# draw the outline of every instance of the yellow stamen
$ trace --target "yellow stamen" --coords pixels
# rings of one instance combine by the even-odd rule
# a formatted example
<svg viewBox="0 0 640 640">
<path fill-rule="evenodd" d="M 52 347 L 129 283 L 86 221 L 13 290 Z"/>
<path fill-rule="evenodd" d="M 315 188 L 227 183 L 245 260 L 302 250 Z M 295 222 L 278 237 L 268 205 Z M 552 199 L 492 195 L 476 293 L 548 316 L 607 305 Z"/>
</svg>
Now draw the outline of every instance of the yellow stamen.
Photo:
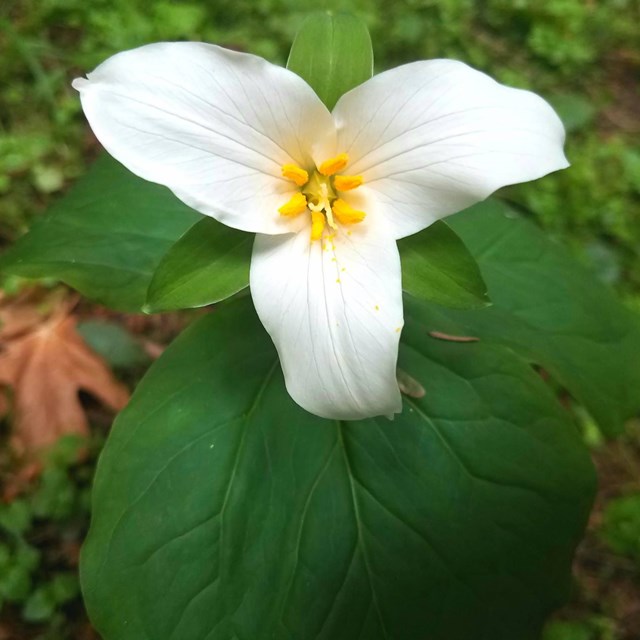
<svg viewBox="0 0 640 640">
<path fill-rule="evenodd" d="M 336 190 L 341 191 L 346 191 L 354 189 L 362 185 L 363 183 L 363 177 L 359 175 L 350 176 L 342 175 L 336 175 L 334 179 L 334 186 Z"/>
<path fill-rule="evenodd" d="M 278 209 L 278 210 L 282 216 L 292 217 L 301 214 L 307 207 L 307 202 L 306 198 L 302 193 L 298 192 L 285 204 Z"/>
<path fill-rule="evenodd" d="M 334 217 L 342 224 L 354 224 L 362 222 L 366 216 L 366 212 L 355 210 L 342 199 L 338 199 L 333 202 L 332 208 Z"/>
<path fill-rule="evenodd" d="M 312 241 L 319 240 L 322 236 L 324 230 L 325 224 L 325 217 L 321 212 L 313 211 L 311 213 L 312 217 L 312 221 L 311 238 Z"/>
<path fill-rule="evenodd" d="M 341 154 L 322 163 L 318 168 L 319 173 L 325 176 L 331 176 L 344 169 L 347 165 L 349 161 L 349 156 L 345 153 L 341 153 Z"/>
<path fill-rule="evenodd" d="M 309 178 L 308 172 L 294 164 L 286 164 L 282 166 L 282 176 L 287 179 L 291 180 L 298 186 L 303 186 L 308 182 Z"/>
</svg>

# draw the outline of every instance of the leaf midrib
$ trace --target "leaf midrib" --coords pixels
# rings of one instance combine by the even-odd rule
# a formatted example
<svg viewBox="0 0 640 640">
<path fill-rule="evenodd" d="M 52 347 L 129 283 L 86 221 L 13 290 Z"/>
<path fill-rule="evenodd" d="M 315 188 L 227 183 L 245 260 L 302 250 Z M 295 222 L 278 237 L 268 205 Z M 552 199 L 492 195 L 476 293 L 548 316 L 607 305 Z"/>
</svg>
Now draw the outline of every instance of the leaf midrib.
<svg viewBox="0 0 640 640">
<path fill-rule="evenodd" d="M 377 614 L 382 632 L 385 640 L 390 640 L 384 621 L 373 582 L 373 576 L 363 536 L 359 502 L 357 497 L 353 478 L 354 478 L 343 434 L 344 422 L 340 421 L 336 421 L 338 442 L 342 450 L 351 494 L 357 533 L 358 545 L 361 549 L 364 563 L 370 588 L 373 604 Z"/>
</svg>

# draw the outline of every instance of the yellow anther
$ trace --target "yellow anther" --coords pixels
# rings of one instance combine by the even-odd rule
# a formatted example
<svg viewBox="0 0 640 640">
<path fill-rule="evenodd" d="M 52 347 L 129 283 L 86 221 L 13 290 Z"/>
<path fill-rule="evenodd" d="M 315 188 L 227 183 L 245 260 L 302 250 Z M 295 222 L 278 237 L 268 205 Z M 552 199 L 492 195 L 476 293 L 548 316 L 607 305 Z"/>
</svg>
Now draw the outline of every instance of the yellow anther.
<svg viewBox="0 0 640 640">
<path fill-rule="evenodd" d="M 325 217 L 321 212 L 313 211 L 311 212 L 312 218 L 311 239 L 312 241 L 319 240 L 322 236 L 325 226 Z"/>
<path fill-rule="evenodd" d="M 282 216 L 292 217 L 301 214 L 307 207 L 307 202 L 306 198 L 303 194 L 298 192 L 285 204 L 278 209 L 278 210 Z"/>
<path fill-rule="evenodd" d="M 359 175 L 350 176 L 342 175 L 336 175 L 334 179 L 334 186 L 336 190 L 341 191 L 346 191 L 350 190 L 355 189 L 363 184 L 363 177 Z"/>
<path fill-rule="evenodd" d="M 323 162 L 318 168 L 319 173 L 325 176 L 331 176 L 344 169 L 347 165 L 349 161 L 349 157 L 346 153 L 342 153 L 337 156 Z"/>
<path fill-rule="evenodd" d="M 309 178 L 308 172 L 294 164 L 286 164 L 282 166 L 282 176 L 287 179 L 291 180 L 298 186 L 303 186 L 308 182 Z"/>
<path fill-rule="evenodd" d="M 365 212 L 354 209 L 343 200 L 342 199 L 338 199 L 333 202 L 332 208 L 334 217 L 342 224 L 354 224 L 362 222 L 366 216 Z"/>
</svg>

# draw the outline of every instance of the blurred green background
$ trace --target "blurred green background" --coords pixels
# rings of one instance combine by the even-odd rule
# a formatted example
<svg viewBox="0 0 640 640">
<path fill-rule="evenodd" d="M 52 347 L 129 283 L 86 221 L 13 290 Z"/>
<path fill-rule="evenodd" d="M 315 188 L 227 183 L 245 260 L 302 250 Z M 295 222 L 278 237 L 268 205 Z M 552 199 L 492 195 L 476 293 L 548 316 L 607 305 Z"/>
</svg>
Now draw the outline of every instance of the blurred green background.
<svg viewBox="0 0 640 640">
<path fill-rule="evenodd" d="M 551 102 L 565 121 L 570 169 L 534 183 L 506 189 L 502 195 L 526 210 L 553 236 L 569 246 L 594 275 L 613 286 L 628 306 L 640 307 L 640 0 L 359 0 L 315 3 L 295 0 L 0 0 L 0 241 L 4 247 L 26 231 L 32 221 L 80 175 L 100 150 L 86 125 L 70 81 L 118 51 L 160 40 L 202 40 L 257 54 L 284 65 L 294 34 L 308 11 L 320 8 L 345 9 L 359 14 L 370 26 L 378 71 L 412 60 L 445 57 L 461 59 L 510 85 L 533 89 Z M 66 547 L 80 539 L 88 519 L 88 487 L 98 444 L 82 464 L 68 451 L 66 443 L 52 456 L 35 490 L 0 508 L 0 638 L 78 639 L 95 637 L 83 617 L 74 573 L 78 554 Z M 640 426 L 631 422 L 626 435 L 614 443 L 605 443 L 585 417 L 585 436 L 599 466 L 602 488 L 590 530 L 579 554 L 574 600 L 548 628 L 545 640 L 639 640 L 640 628 Z M 10 463 L 0 459 L 3 480 L 11 474 Z"/>
</svg>

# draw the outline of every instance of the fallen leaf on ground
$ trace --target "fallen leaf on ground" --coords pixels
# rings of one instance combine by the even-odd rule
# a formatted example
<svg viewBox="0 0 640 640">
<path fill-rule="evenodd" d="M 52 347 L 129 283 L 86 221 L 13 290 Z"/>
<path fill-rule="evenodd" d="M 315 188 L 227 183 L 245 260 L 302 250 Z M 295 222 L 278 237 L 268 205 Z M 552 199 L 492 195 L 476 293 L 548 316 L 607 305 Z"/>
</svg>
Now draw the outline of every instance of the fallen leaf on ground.
<svg viewBox="0 0 640 640">
<path fill-rule="evenodd" d="M 76 320 L 63 306 L 46 321 L 15 337 L 3 340 L 0 356 L 0 385 L 6 385 L 12 389 L 13 441 L 21 453 L 33 452 L 52 444 L 63 434 L 88 434 L 88 421 L 78 396 L 80 390 L 87 392 L 117 412 L 125 406 L 129 398 L 128 390 L 116 380 L 103 360 L 89 348 L 76 331 Z"/>
<path fill-rule="evenodd" d="M 16 298 L 10 298 L 0 291 L 0 340 L 5 341 L 27 332 L 33 329 L 42 322 L 43 315 L 38 307 L 42 297 L 40 290 L 36 289 L 32 289 L 27 291 Z"/>
</svg>

